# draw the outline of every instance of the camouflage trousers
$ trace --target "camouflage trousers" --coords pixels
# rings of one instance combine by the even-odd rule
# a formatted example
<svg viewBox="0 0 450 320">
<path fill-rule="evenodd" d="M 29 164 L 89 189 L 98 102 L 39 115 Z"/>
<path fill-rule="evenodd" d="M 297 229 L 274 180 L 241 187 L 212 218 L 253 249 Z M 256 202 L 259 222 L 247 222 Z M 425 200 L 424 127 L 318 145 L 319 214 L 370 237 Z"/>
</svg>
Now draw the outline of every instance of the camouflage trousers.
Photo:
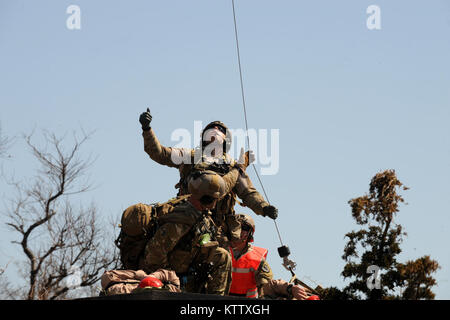
<svg viewBox="0 0 450 320">
<path fill-rule="evenodd" d="M 229 252 L 223 248 L 218 247 L 214 247 L 209 250 L 208 255 L 194 261 L 193 266 L 205 266 L 205 268 L 199 267 L 200 268 L 194 271 L 198 273 L 200 278 L 204 277 L 205 293 L 211 294 L 224 295 L 228 294 L 231 286 L 232 266 L 232 261 Z M 185 291 L 198 293 L 202 292 L 202 288 L 199 288 L 199 277 L 191 276 L 187 278 L 187 282 L 184 289 Z"/>
</svg>

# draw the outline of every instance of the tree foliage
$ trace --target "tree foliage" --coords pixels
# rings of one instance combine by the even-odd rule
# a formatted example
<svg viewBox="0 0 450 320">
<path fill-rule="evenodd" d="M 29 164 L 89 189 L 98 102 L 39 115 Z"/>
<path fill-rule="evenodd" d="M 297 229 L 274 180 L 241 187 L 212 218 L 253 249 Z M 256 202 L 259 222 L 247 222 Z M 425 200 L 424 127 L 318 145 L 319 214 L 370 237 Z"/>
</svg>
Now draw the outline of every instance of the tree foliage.
<svg viewBox="0 0 450 320">
<path fill-rule="evenodd" d="M 438 263 L 427 256 L 422 257 L 414 261 L 409 261 L 404 264 L 397 261 L 398 256 L 402 251 L 400 246 L 406 234 L 401 225 L 395 223 L 394 219 L 399 211 L 399 205 L 404 202 L 404 198 L 399 194 L 399 190 L 409 190 L 398 179 L 394 170 L 386 170 L 375 175 L 370 182 L 369 194 L 349 200 L 352 216 L 358 225 L 363 226 L 360 230 L 348 232 L 345 236 L 347 240 L 342 258 L 347 262 L 341 274 L 345 279 L 351 279 L 350 283 L 342 290 L 333 287 L 324 290 L 325 298 L 333 299 L 434 299 L 434 294 L 431 289 L 436 283 L 432 275 L 439 267 Z M 380 283 L 379 288 L 368 285 L 368 281 L 374 281 L 367 269 L 371 266 L 376 266 L 380 271 Z M 398 290 L 402 294 L 395 294 Z"/>
</svg>

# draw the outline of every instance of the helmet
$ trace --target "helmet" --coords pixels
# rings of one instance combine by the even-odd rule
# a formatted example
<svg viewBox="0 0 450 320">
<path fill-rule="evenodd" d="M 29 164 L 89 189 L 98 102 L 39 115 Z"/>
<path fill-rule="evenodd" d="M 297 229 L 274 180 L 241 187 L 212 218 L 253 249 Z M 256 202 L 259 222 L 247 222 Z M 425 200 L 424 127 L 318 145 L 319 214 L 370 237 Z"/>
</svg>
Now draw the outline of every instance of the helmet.
<svg viewBox="0 0 450 320">
<path fill-rule="evenodd" d="M 248 237 L 249 242 L 252 242 L 253 240 L 253 235 L 255 231 L 255 223 L 253 219 L 250 215 L 244 214 L 238 214 L 237 217 L 238 220 L 241 224 L 241 228 L 244 226 L 246 226 L 250 228 L 249 233 L 249 239 Z"/>
<path fill-rule="evenodd" d="M 231 132 L 228 128 L 223 122 L 219 121 L 214 121 L 205 126 L 201 133 L 201 140 L 203 143 L 204 134 L 208 129 L 212 129 L 215 125 L 216 126 L 222 129 L 221 130 L 225 135 L 225 142 L 223 150 L 224 152 L 228 152 L 231 146 L 232 138 Z"/>
<path fill-rule="evenodd" d="M 141 281 L 139 284 L 139 288 L 154 287 L 159 288 L 163 287 L 163 284 L 160 279 L 159 279 L 155 277 L 149 276 L 145 278 L 141 280 Z"/>
<path fill-rule="evenodd" d="M 203 171 L 197 171 L 192 174 L 188 177 L 188 190 L 191 195 L 195 199 L 201 200 L 202 203 L 207 204 L 211 203 L 214 200 L 219 199 L 225 195 L 226 186 L 225 182 L 221 176 L 215 172 L 210 170 L 205 170 Z"/>
</svg>

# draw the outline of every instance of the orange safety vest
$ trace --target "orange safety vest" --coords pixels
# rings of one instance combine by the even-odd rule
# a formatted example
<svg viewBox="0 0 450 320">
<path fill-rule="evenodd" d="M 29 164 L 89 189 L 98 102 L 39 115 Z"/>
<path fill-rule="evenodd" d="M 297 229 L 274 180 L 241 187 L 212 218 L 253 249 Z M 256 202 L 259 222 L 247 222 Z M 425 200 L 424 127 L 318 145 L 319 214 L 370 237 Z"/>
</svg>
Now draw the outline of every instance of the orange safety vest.
<svg viewBox="0 0 450 320">
<path fill-rule="evenodd" d="M 229 292 L 233 295 L 241 295 L 250 298 L 258 298 L 258 293 L 256 284 L 255 273 L 258 269 L 261 263 L 267 256 L 268 250 L 261 247 L 251 246 L 248 251 L 237 260 L 234 258 L 232 247 L 230 251 L 232 259 L 232 284 Z"/>
</svg>

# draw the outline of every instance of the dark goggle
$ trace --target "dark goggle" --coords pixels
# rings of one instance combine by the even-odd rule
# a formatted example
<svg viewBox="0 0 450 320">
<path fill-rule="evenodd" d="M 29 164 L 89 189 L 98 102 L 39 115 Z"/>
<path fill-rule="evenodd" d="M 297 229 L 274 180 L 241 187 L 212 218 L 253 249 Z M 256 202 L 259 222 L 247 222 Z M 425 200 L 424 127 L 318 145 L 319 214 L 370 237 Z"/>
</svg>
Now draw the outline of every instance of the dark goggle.
<svg viewBox="0 0 450 320">
<path fill-rule="evenodd" d="M 203 205 L 209 205 L 213 203 L 216 199 L 216 198 L 206 195 L 202 196 L 199 200 Z"/>
<path fill-rule="evenodd" d="M 252 230 L 251 226 L 245 224 L 241 226 L 241 230 L 246 231 L 250 231 Z"/>
<path fill-rule="evenodd" d="M 208 130 L 216 128 L 225 135 L 227 134 L 226 131 L 226 129 L 220 125 L 216 124 L 209 126 L 204 129 L 204 133 L 205 132 Z"/>
</svg>

